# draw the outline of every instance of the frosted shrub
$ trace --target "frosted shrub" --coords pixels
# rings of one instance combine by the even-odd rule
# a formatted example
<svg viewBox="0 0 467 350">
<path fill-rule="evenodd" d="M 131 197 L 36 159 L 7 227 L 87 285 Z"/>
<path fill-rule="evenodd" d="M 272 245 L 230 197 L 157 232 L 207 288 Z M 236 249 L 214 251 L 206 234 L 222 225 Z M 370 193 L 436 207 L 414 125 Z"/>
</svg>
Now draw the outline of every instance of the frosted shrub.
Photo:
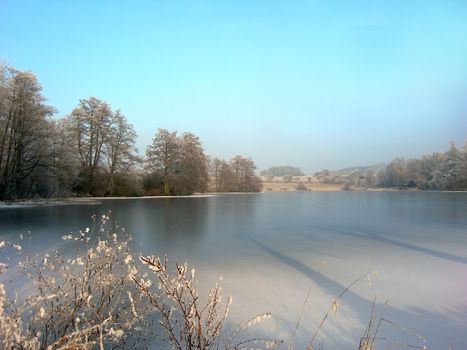
<svg viewBox="0 0 467 350">
<path fill-rule="evenodd" d="M 0 284 L 0 344 L 3 349 L 15 349 L 34 350 L 39 349 L 39 344 L 38 337 L 30 335 L 24 331 L 19 312 L 20 310 L 13 308 L 8 300 L 6 294 L 5 289 L 3 284 Z"/>
<path fill-rule="evenodd" d="M 228 314 L 232 299 L 229 297 L 226 303 L 222 303 L 221 290 L 220 284 L 216 284 L 209 294 L 205 305 L 200 301 L 195 280 L 195 269 L 189 270 L 187 264 L 180 265 L 176 263 L 173 270 L 169 269 L 167 258 L 162 259 L 158 257 L 141 257 L 141 261 L 154 273 L 155 280 L 133 278 L 143 295 L 147 297 L 150 303 L 159 316 L 159 323 L 164 331 L 168 341 L 173 349 L 197 349 L 202 350 L 214 348 L 234 349 L 271 348 L 281 345 L 282 341 L 271 339 L 248 339 L 244 340 L 240 338 L 241 332 L 247 328 L 262 322 L 270 318 L 271 314 L 260 315 L 240 324 L 229 337 L 223 338 L 222 333 L 224 324 Z"/>
<path fill-rule="evenodd" d="M 49 252 L 40 257 L 33 259 L 22 256 L 19 270 L 29 277 L 32 283 L 32 292 L 23 300 L 8 300 L 3 285 L 0 285 L 0 348 L 11 349 L 88 349 L 99 346 L 102 350 L 106 345 L 131 347 L 138 340 L 134 333 L 140 329 L 144 314 L 141 310 L 146 309 L 141 302 L 141 295 L 132 281 L 139 273 L 128 244 L 132 237 L 121 228 L 110 224 L 108 216 L 103 216 L 94 220 L 93 228 L 84 230 L 75 235 L 62 236 L 64 240 L 71 240 L 76 246 L 76 254 L 69 258 L 62 255 L 57 251 Z"/>
</svg>

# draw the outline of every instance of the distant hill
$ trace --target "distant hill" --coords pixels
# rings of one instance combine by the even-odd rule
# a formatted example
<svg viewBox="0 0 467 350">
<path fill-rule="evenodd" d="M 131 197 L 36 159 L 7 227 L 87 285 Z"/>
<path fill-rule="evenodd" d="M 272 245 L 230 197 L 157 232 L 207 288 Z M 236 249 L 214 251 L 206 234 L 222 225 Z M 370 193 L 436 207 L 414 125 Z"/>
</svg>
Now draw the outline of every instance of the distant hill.
<svg viewBox="0 0 467 350">
<path fill-rule="evenodd" d="M 376 172 L 381 169 L 385 168 L 387 164 L 383 163 L 379 163 L 381 164 L 377 164 L 368 166 L 361 166 L 349 167 L 341 169 L 335 171 L 333 172 L 337 175 L 345 175 L 354 173 L 358 172 L 365 173 L 369 170 Z"/>
</svg>

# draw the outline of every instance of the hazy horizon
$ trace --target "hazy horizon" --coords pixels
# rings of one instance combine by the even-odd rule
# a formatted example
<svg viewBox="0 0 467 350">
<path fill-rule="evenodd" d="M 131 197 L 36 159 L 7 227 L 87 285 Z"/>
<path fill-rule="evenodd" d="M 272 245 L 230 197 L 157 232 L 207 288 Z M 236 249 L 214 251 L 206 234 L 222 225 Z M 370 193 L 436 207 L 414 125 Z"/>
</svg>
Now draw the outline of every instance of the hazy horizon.
<svg viewBox="0 0 467 350">
<path fill-rule="evenodd" d="M 252 158 L 260 171 L 276 165 L 299 166 L 307 175 L 326 168 L 336 169 L 385 163 L 398 156 L 413 158 L 423 154 L 447 150 L 452 139 L 460 148 L 467 139 L 467 3 L 456 1 L 395 1 L 384 4 L 367 1 L 352 4 L 338 1 L 322 2 L 221 2 L 188 1 L 176 2 L 76 2 L 2 1 L 0 5 L 0 59 L 18 69 L 32 71 L 38 78 L 49 104 L 58 109 L 57 117 L 65 116 L 84 98 L 94 96 L 110 103 L 113 109 L 120 109 L 138 133 L 137 147 L 142 154 L 158 128 L 192 132 L 201 138 L 207 154 L 227 159 L 239 154 Z"/>
</svg>

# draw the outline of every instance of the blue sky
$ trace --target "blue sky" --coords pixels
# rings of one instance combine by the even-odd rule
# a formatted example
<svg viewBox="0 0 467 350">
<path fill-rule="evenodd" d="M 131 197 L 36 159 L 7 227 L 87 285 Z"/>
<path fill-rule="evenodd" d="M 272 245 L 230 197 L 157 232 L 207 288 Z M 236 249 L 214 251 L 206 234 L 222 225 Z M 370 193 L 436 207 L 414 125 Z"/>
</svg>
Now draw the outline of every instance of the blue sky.
<svg viewBox="0 0 467 350">
<path fill-rule="evenodd" d="M 228 159 L 236 154 L 252 157 L 260 170 L 275 165 L 295 165 L 310 173 L 325 168 L 337 168 L 386 162 L 397 156 L 415 157 L 423 154 L 447 149 L 451 139 L 461 147 L 467 139 L 467 1 L 396 1 L 241 1 L 29 1 L 0 0 L 0 58 L 18 69 L 33 71 L 38 77 L 48 102 L 59 110 L 57 117 L 67 115 L 80 99 L 94 96 L 109 102 L 114 109 L 121 109 L 138 133 L 138 148 L 143 152 L 158 127 L 181 131 L 191 131 L 200 137 L 208 154 Z"/>
</svg>

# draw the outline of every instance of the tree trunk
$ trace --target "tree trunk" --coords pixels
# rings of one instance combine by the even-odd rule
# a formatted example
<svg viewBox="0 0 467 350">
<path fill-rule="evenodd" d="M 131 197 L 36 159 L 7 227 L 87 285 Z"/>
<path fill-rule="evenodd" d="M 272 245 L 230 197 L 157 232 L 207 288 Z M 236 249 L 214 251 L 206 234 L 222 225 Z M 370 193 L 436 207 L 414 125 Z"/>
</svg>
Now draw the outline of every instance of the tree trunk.
<svg viewBox="0 0 467 350">
<path fill-rule="evenodd" d="M 167 196 L 170 194 L 169 187 L 168 174 L 168 170 L 166 166 L 164 169 L 164 195 Z"/>
</svg>

